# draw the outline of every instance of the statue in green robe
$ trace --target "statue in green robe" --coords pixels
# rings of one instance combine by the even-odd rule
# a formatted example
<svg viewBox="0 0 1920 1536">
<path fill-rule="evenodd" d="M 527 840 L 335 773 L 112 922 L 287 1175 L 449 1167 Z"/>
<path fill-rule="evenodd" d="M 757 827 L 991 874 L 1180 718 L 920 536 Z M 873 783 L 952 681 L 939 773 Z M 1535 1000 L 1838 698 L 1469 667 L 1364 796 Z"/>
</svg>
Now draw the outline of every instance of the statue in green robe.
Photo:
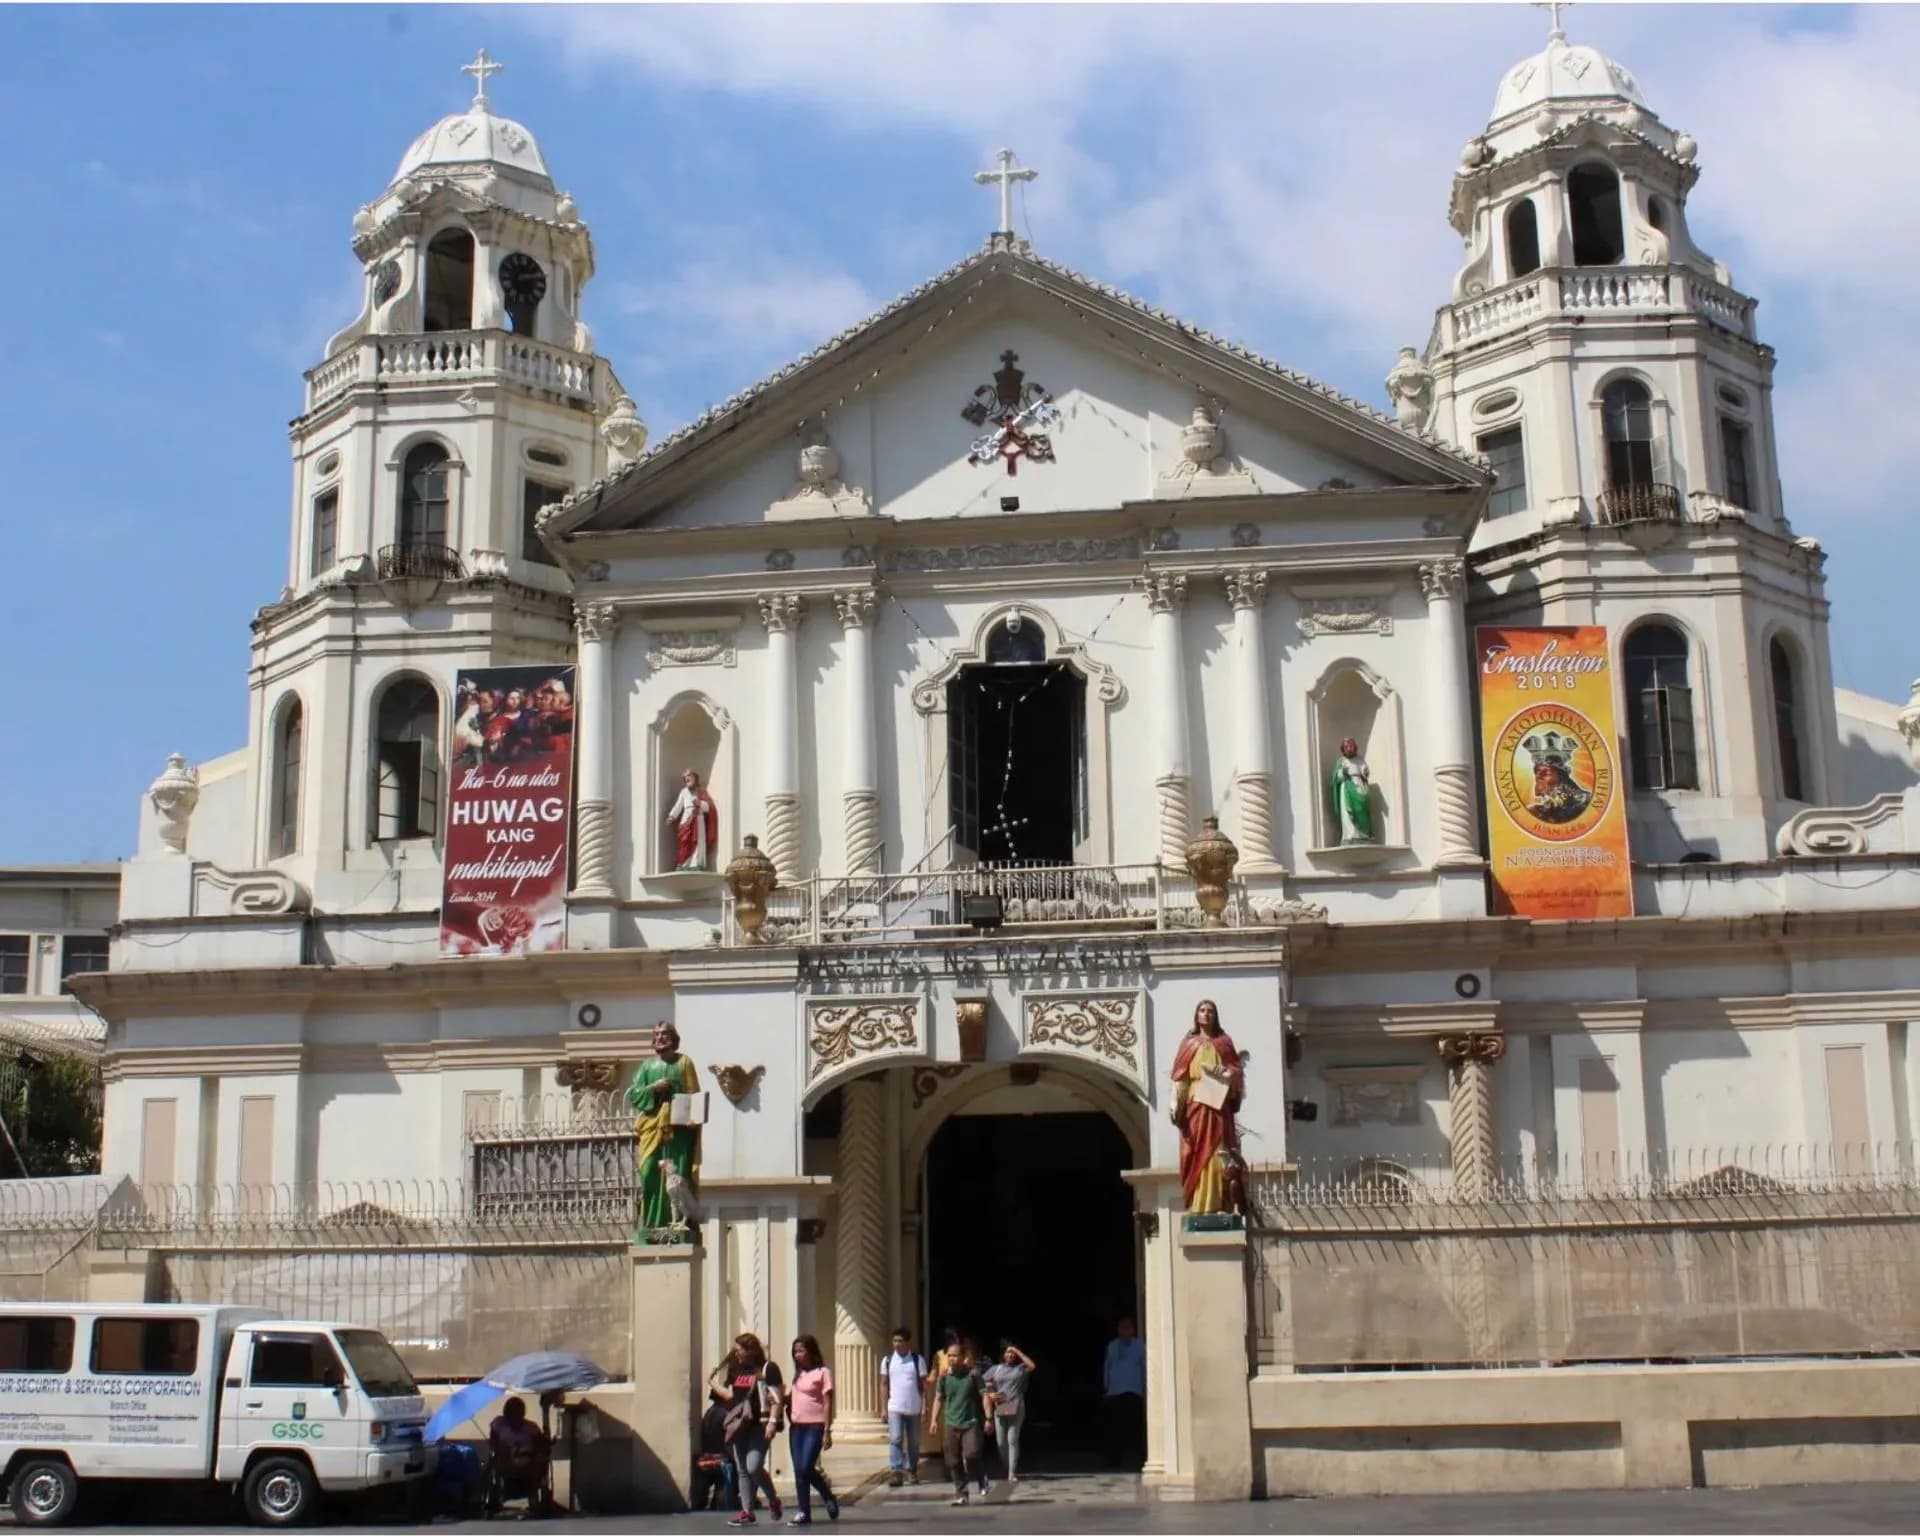
<svg viewBox="0 0 1920 1536">
<path fill-rule="evenodd" d="M 699 1080 L 692 1061 L 679 1051 L 679 1036 L 671 1024 L 663 1021 L 656 1026 L 652 1038 L 654 1056 L 638 1067 L 626 1096 L 635 1113 L 639 1183 L 639 1203 L 636 1242 L 643 1245 L 653 1242 L 655 1233 L 688 1226 L 687 1215 L 698 1184 L 700 1126 L 672 1124 L 674 1096 L 699 1092 Z"/>
<path fill-rule="evenodd" d="M 1330 781 L 1340 845 L 1372 844 L 1378 840 L 1375 829 L 1369 770 L 1359 754 L 1355 739 L 1347 738 L 1340 743 L 1340 756 L 1333 768 Z"/>
</svg>

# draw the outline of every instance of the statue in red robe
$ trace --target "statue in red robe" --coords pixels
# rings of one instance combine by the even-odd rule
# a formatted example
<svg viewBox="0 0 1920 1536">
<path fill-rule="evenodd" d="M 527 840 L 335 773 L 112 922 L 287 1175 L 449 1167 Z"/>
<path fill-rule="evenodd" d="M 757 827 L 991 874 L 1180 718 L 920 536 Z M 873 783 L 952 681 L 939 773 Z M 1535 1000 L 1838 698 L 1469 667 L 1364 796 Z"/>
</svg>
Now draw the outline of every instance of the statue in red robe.
<svg viewBox="0 0 1920 1536">
<path fill-rule="evenodd" d="M 1243 1065 L 1232 1039 L 1222 1029 L 1216 1005 L 1208 999 L 1197 1006 L 1191 1031 L 1180 1042 L 1172 1072 L 1173 1095 L 1172 1118 L 1181 1136 L 1179 1167 L 1187 1212 L 1195 1214 L 1217 1214 L 1243 1210 L 1244 1184 L 1236 1117 L 1244 1091 Z"/>
<path fill-rule="evenodd" d="M 683 774 L 683 786 L 666 818 L 673 829 L 676 843 L 675 870 L 712 871 L 715 867 L 715 851 L 717 847 L 717 804 L 702 784 L 698 773 L 690 769 Z"/>
</svg>

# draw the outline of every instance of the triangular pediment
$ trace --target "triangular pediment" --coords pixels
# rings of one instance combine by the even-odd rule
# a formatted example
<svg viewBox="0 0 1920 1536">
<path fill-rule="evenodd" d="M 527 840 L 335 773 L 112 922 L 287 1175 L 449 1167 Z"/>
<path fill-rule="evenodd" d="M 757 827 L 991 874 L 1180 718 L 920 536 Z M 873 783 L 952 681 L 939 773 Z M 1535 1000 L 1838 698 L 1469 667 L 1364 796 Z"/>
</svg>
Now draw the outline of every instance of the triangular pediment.
<svg viewBox="0 0 1920 1536">
<path fill-rule="evenodd" d="M 551 538 L 649 528 L 727 526 L 807 518 L 936 519 L 986 512 L 1096 511 L 1151 500 L 1407 487 L 1474 489 L 1486 481 L 1475 461 L 1305 377 L 1004 242 L 974 256 L 663 440 L 639 459 L 569 499 L 543 525 Z"/>
</svg>

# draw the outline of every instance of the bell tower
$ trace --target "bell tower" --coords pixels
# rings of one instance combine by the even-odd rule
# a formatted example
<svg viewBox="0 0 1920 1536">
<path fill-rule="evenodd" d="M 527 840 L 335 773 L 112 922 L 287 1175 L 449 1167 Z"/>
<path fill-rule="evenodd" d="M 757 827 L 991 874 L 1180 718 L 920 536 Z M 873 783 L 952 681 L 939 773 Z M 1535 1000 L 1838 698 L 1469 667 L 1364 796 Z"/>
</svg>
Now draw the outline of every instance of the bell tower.
<svg viewBox="0 0 1920 1536">
<path fill-rule="evenodd" d="M 1448 215 L 1467 252 L 1423 354 L 1405 347 L 1386 384 L 1402 422 L 1485 455 L 1496 478 L 1486 515 L 1472 538 L 1472 621 L 1606 625 L 1612 633 L 1636 861 L 1669 862 L 1768 857 L 1773 827 L 1827 790 L 1835 725 L 1821 549 L 1792 534 L 1777 472 L 1772 396 L 1774 353 L 1757 335 L 1754 302 L 1693 239 L 1687 201 L 1700 173 L 1694 138 L 1662 122 L 1625 66 L 1565 36 L 1556 4 L 1547 46 L 1503 75 L 1487 126 L 1467 142 L 1453 181 Z"/>
<path fill-rule="evenodd" d="M 537 534 L 538 512 L 596 479 L 606 464 L 597 427 L 609 415 L 631 426 L 631 406 L 581 318 L 582 294 L 595 269 L 592 240 L 572 197 L 557 190 L 532 133 L 493 111 L 488 85 L 501 67 L 483 52 L 464 69 L 477 88 L 469 106 L 436 122 L 408 148 L 384 193 L 354 214 L 352 246 L 365 271 L 360 310 L 306 375 L 303 409 L 291 424 L 293 487 L 286 589 L 254 619 L 249 765 L 259 862 L 286 862 L 327 910 L 352 910 L 358 901 L 410 907 L 437 901 L 445 746 L 458 668 L 565 660 L 572 654 L 571 579 Z"/>
</svg>

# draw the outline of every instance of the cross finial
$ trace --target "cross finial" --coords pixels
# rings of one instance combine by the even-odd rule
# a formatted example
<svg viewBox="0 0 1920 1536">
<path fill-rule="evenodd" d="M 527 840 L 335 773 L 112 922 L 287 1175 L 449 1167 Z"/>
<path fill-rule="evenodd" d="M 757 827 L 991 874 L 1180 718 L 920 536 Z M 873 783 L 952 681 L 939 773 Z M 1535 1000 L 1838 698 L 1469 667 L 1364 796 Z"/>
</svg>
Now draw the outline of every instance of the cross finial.
<svg viewBox="0 0 1920 1536">
<path fill-rule="evenodd" d="M 1549 37 L 1549 41 L 1565 41 L 1565 34 L 1561 21 L 1561 12 L 1570 7 L 1574 0 L 1530 0 L 1534 7 L 1548 11 L 1551 23 Z"/>
<path fill-rule="evenodd" d="M 1011 237 L 1013 233 L 1011 201 L 1012 185 L 1016 182 L 1028 182 L 1037 178 L 1037 171 L 1030 168 L 1015 169 L 1014 154 L 1009 148 L 998 151 L 997 169 L 973 173 L 975 182 L 982 185 L 998 182 L 1000 189 L 1000 216 L 996 234 Z"/>
<path fill-rule="evenodd" d="M 474 61 L 461 67 L 461 71 L 476 77 L 476 92 L 473 103 L 474 108 L 484 110 L 490 105 L 486 91 L 487 80 L 492 74 L 502 71 L 505 66 L 490 58 L 483 47 L 477 53 Z"/>
</svg>

